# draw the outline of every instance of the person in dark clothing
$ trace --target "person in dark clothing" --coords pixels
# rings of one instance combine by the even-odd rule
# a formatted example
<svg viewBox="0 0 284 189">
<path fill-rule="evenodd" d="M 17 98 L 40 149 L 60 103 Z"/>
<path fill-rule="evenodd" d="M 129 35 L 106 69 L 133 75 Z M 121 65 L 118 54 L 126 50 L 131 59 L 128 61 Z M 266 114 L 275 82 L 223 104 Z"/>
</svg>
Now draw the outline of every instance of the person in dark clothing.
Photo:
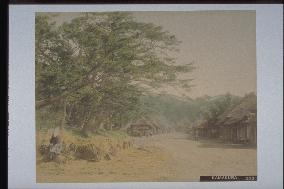
<svg viewBox="0 0 284 189">
<path fill-rule="evenodd" d="M 58 135 L 56 136 L 55 137 L 53 133 L 50 140 L 50 150 L 49 157 L 52 161 L 55 157 L 56 159 L 56 156 L 60 154 L 62 146 L 60 140 L 59 136 Z"/>
<path fill-rule="evenodd" d="M 50 140 L 50 144 L 53 144 L 54 145 L 58 143 L 59 141 L 58 136 L 54 136 L 54 135 L 53 133 Z"/>
</svg>

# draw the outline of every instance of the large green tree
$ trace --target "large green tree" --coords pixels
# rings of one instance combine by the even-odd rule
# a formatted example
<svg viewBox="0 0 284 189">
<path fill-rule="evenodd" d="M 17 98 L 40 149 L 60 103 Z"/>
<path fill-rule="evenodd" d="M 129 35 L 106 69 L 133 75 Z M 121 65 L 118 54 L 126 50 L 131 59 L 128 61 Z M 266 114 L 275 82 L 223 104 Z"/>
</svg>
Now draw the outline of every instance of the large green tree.
<svg viewBox="0 0 284 189">
<path fill-rule="evenodd" d="M 165 83 L 188 87 L 188 80 L 178 80 L 177 74 L 181 72 L 188 72 L 192 70 L 192 63 L 177 65 L 174 59 L 168 55 L 170 51 L 176 51 L 179 43 L 175 36 L 164 30 L 161 26 L 157 26 L 151 23 L 142 23 L 135 20 L 130 13 L 118 12 L 112 12 L 108 13 L 85 13 L 75 18 L 69 22 L 58 26 L 52 22 L 52 18 L 42 15 L 36 15 L 36 107 L 39 109 L 46 106 L 59 104 L 64 105 L 65 116 L 68 111 L 70 115 L 76 111 L 83 128 L 86 128 L 87 123 L 94 117 L 103 117 L 105 122 L 110 122 L 115 125 L 119 124 L 135 117 L 139 111 L 139 98 L 143 91 L 140 84 L 144 84 L 154 87 L 159 87 Z"/>
</svg>

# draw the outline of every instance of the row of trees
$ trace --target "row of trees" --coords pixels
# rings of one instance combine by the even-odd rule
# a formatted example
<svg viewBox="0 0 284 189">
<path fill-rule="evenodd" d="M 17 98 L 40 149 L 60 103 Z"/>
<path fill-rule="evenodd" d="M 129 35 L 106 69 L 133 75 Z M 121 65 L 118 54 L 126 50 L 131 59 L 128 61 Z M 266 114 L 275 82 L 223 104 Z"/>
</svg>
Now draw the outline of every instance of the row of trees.
<svg viewBox="0 0 284 189">
<path fill-rule="evenodd" d="M 241 97 L 230 95 L 232 94 L 227 94 L 223 96 L 221 96 L 218 98 L 211 100 L 206 107 L 201 110 L 201 115 L 202 119 L 207 121 L 209 124 L 210 125 L 214 125 L 220 116 L 227 111 L 231 109 L 240 102 Z"/>
<path fill-rule="evenodd" d="M 36 34 L 35 38 L 36 44 L 36 107 L 37 111 L 48 108 L 52 111 L 61 112 L 62 118 L 61 126 L 80 127 L 84 134 L 102 127 L 106 129 L 120 128 L 124 124 L 141 116 L 144 111 L 140 105 L 140 97 L 144 94 L 146 89 L 141 87 L 140 83 L 152 87 L 160 87 L 165 84 L 179 86 L 187 88 L 189 80 L 178 80 L 178 73 L 185 72 L 190 72 L 193 68 L 191 63 L 179 65 L 175 63 L 175 59 L 168 55 L 170 51 L 176 51 L 179 42 L 174 35 L 151 23 L 136 22 L 130 13 L 112 12 L 110 13 L 85 13 L 59 26 L 53 20 L 55 19 L 45 14 L 36 14 Z"/>
</svg>

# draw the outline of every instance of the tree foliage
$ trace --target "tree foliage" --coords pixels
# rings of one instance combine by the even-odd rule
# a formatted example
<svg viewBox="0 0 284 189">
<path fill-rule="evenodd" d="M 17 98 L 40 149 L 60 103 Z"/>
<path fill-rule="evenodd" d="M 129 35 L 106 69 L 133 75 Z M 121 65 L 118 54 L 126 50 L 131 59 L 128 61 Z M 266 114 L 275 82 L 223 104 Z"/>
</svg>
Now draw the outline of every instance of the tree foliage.
<svg viewBox="0 0 284 189">
<path fill-rule="evenodd" d="M 188 72 L 192 70 L 192 64 L 177 65 L 174 59 L 169 56 L 167 52 L 176 51 L 179 43 L 175 36 L 164 30 L 161 26 L 157 26 L 151 23 L 143 23 L 135 21 L 131 14 L 122 12 L 111 12 L 109 13 L 85 13 L 59 26 L 48 16 L 40 14 L 36 16 L 36 105 L 38 110 L 46 106 L 63 106 L 65 103 L 64 109 L 67 113 L 65 118 L 68 124 L 79 127 L 87 128 L 88 123 L 93 119 L 95 123 L 92 127 L 97 128 L 102 122 L 106 123 L 106 128 L 111 129 L 125 123 L 129 120 L 133 119 L 141 114 L 139 107 L 139 101 L 140 97 L 143 93 L 143 88 L 139 85 L 142 83 L 154 87 L 158 87 L 165 83 L 179 85 L 184 87 L 188 86 L 187 81 L 178 79 L 177 74 L 183 72 Z"/>
<path fill-rule="evenodd" d="M 209 123 L 213 123 L 218 120 L 217 119 L 217 118 L 224 113 L 235 106 L 240 100 L 240 98 L 235 96 L 229 95 L 231 94 L 227 94 L 225 95 L 220 97 L 214 100 L 213 100 L 209 103 L 208 104 L 206 108 L 202 110 L 202 113 L 203 119 L 207 120 Z"/>
</svg>

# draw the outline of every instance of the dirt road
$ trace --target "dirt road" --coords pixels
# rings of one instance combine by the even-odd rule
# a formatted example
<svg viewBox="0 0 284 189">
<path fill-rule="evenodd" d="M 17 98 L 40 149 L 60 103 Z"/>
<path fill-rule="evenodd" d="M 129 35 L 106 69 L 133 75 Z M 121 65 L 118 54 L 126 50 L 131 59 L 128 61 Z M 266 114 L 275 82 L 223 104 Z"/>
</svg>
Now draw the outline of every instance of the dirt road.
<svg viewBox="0 0 284 189">
<path fill-rule="evenodd" d="M 233 176 L 250 175 L 256 175 L 257 169 L 257 157 L 256 149 L 249 149 L 236 145 L 226 145 L 210 141 L 196 141 L 188 139 L 188 135 L 181 133 L 170 133 L 172 134 L 159 135 L 149 138 L 145 138 L 137 139 L 137 144 L 147 146 L 155 146 L 172 155 L 172 159 L 168 166 L 172 166 L 172 170 L 176 173 L 170 175 L 173 177 L 168 180 L 181 181 L 198 181 L 200 175 L 229 175 Z"/>
<path fill-rule="evenodd" d="M 228 175 L 232 176 L 251 175 L 256 175 L 256 149 L 247 149 L 236 146 L 228 146 L 210 141 L 196 141 L 188 139 L 188 135 L 180 133 L 172 133 L 170 134 L 163 134 L 150 137 L 135 138 L 135 144 L 136 148 L 124 151 L 116 157 L 109 161 L 91 162 L 80 160 L 72 161 L 62 165 L 51 162 L 47 163 L 42 163 L 37 165 L 37 182 L 110 182 L 133 181 L 199 181 L 199 175 Z"/>
</svg>

